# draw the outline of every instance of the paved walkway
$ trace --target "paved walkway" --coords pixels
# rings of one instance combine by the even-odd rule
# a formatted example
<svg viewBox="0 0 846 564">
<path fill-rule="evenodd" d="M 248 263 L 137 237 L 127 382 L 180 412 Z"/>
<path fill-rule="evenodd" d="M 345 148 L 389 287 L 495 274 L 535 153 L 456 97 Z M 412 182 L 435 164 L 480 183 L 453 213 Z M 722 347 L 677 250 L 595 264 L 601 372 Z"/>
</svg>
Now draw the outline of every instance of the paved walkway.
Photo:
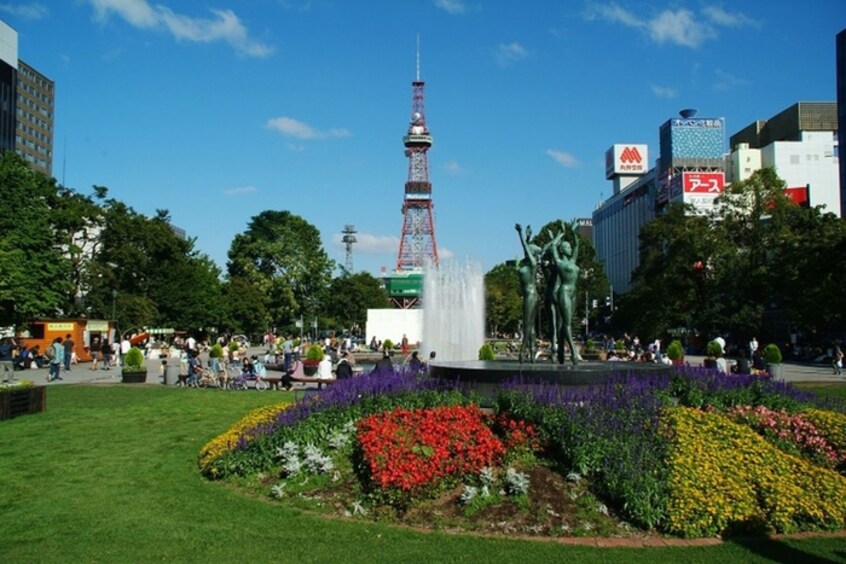
<svg viewBox="0 0 846 564">
<path fill-rule="evenodd" d="M 835 376 L 830 366 L 826 364 L 820 364 L 785 362 L 783 366 L 783 377 L 785 381 L 797 383 L 812 382 L 832 383 L 841 382 L 846 383 L 846 376 Z M 121 367 L 113 367 L 109 370 L 99 369 L 95 371 L 91 370 L 92 363 L 85 363 L 73 366 L 70 372 L 62 371 L 61 376 L 63 380 L 49 383 L 53 385 L 76 383 L 94 384 L 99 383 L 119 383 L 121 379 Z M 145 364 L 148 370 L 147 384 L 160 384 L 162 380 L 162 359 L 146 359 Z M 27 379 L 39 384 L 47 382 L 48 368 L 14 372 L 17 379 Z M 703 366 L 704 356 L 688 356 L 684 359 L 692 366 Z M 247 354 L 263 356 L 265 349 L 257 348 L 251 348 Z M 168 366 L 179 366 L 179 359 L 170 357 L 167 361 Z M 201 355 L 204 365 L 207 361 L 206 355 Z"/>
</svg>

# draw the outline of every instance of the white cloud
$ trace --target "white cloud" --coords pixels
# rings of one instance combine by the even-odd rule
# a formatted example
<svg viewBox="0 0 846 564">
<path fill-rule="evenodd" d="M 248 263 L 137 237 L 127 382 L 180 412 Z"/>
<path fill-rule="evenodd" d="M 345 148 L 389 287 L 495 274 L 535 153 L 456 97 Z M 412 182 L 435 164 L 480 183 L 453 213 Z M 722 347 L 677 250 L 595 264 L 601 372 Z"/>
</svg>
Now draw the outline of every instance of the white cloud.
<svg viewBox="0 0 846 564">
<path fill-rule="evenodd" d="M 151 6 L 147 0 L 88 0 L 94 9 L 96 20 L 106 22 L 112 15 L 116 15 L 134 27 L 158 31 L 163 30 L 168 32 L 177 40 L 204 43 L 223 41 L 227 43 L 240 53 L 252 57 L 265 57 L 273 52 L 273 48 L 249 37 L 247 29 L 232 10 L 210 9 L 214 17 L 207 19 L 178 14 L 166 6 L 160 5 Z"/>
<path fill-rule="evenodd" d="M 706 6 L 702 8 L 702 16 L 698 16 L 689 9 L 665 10 L 646 20 L 613 2 L 612 3 L 591 5 L 584 18 L 591 21 L 599 19 L 637 29 L 648 35 L 654 42 L 675 44 L 696 49 L 708 41 L 718 39 L 718 27 L 729 27 L 760 26 L 757 22 L 741 13 L 730 13 L 717 6 Z"/>
<path fill-rule="evenodd" d="M 667 42 L 694 48 L 698 47 L 710 39 L 714 39 L 718 36 L 711 26 L 703 24 L 690 10 L 681 9 L 676 11 L 666 10 L 650 21 L 647 26 L 650 35 L 653 40 L 659 43 Z"/>
<path fill-rule="evenodd" d="M 717 91 L 727 91 L 736 89 L 749 83 L 748 80 L 735 76 L 721 69 L 715 69 L 715 81 L 712 88 Z"/>
<path fill-rule="evenodd" d="M 579 164 L 577 159 L 571 154 L 567 152 L 552 149 L 548 149 L 544 152 L 551 157 L 557 162 L 563 166 L 569 168 L 574 168 Z"/>
<path fill-rule="evenodd" d="M 662 86 L 654 84 L 650 86 L 652 93 L 661 98 L 675 98 L 678 94 L 676 89 L 669 87 Z"/>
<path fill-rule="evenodd" d="M 224 190 L 224 195 L 240 195 L 253 193 L 257 191 L 257 187 L 250 185 L 239 187 L 230 189 Z"/>
<path fill-rule="evenodd" d="M 451 160 L 446 163 L 443 167 L 446 171 L 452 174 L 459 174 L 463 172 L 463 169 L 459 163 L 455 160 Z"/>
<path fill-rule="evenodd" d="M 37 2 L 30 2 L 32 3 L 18 4 L 0 3 L 0 12 L 6 13 L 19 18 L 31 20 L 35 20 L 43 18 L 47 16 L 49 12 L 45 6 Z"/>
<path fill-rule="evenodd" d="M 395 236 L 383 236 L 360 232 L 355 235 L 357 241 L 353 245 L 352 250 L 354 255 L 358 253 L 369 255 L 396 254 L 399 248 L 399 237 Z M 336 248 L 343 249 L 345 245 L 342 240 L 343 235 L 339 233 L 332 234 L 332 243 Z"/>
<path fill-rule="evenodd" d="M 466 11 L 466 7 L 463 1 L 459 0 L 434 0 L 435 6 L 453 15 L 462 14 Z"/>
<path fill-rule="evenodd" d="M 523 59 L 527 57 L 528 53 L 525 48 L 515 41 L 509 44 L 501 44 L 497 47 L 496 56 L 500 65 L 506 65 Z"/>
<path fill-rule="evenodd" d="M 286 136 L 302 139 L 323 139 L 348 137 L 352 134 L 345 128 L 333 128 L 323 131 L 317 129 L 308 124 L 293 118 L 283 116 L 269 119 L 265 126 L 269 129 L 275 130 Z"/>
<path fill-rule="evenodd" d="M 702 10 L 703 14 L 715 24 L 727 27 L 743 27 L 747 26 L 759 28 L 761 23 L 741 13 L 732 13 L 726 12 L 721 6 L 705 6 Z"/>
</svg>

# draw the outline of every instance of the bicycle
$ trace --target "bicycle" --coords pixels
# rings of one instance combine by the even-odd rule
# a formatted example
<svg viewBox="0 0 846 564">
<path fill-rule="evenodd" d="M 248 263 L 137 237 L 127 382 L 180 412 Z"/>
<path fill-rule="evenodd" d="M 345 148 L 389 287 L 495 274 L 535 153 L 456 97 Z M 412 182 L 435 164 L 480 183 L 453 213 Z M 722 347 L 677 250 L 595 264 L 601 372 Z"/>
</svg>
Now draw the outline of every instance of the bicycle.
<svg viewBox="0 0 846 564">
<path fill-rule="evenodd" d="M 245 390 L 249 389 L 249 383 L 254 382 L 255 389 L 259 391 L 266 391 L 269 387 L 269 383 L 260 376 L 255 374 L 239 374 L 230 380 L 229 389 L 238 390 Z"/>
</svg>

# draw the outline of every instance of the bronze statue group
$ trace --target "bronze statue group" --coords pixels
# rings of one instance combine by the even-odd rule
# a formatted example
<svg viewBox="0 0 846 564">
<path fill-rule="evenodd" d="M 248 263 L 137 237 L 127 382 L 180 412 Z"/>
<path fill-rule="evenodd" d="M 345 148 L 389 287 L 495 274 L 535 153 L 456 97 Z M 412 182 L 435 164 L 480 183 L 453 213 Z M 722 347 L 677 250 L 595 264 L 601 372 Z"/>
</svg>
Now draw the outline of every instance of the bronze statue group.
<svg viewBox="0 0 846 564">
<path fill-rule="evenodd" d="M 568 225 L 561 221 L 561 231 L 542 247 L 532 242 L 531 226 L 526 226 L 525 237 L 521 224 L 515 224 L 525 256 L 519 263 L 517 268 L 523 301 L 523 328 L 519 359 L 522 364 L 524 359 L 534 362 L 537 355 L 536 329 L 539 303 L 538 280 L 539 269 L 545 280 L 545 293 L 543 307 L 550 315 L 552 331 L 551 342 L 553 348 L 550 357 L 561 365 L 565 362 L 564 342 L 570 347 L 572 364 L 577 364 L 581 359 L 573 343 L 572 320 L 575 308 L 576 287 L 579 276 L 577 261 L 579 246 L 579 237 L 575 230 L 575 221 Z M 572 243 L 566 239 L 568 228 L 572 235 Z"/>
</svg>

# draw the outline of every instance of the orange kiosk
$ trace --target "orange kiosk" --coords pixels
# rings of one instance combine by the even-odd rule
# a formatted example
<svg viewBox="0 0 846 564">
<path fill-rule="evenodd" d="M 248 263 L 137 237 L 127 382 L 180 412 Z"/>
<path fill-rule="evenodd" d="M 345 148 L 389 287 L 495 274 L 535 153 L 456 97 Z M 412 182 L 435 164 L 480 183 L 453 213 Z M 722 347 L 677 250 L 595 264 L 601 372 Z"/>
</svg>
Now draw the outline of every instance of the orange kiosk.
<svg viewBox="0 0 846 564">
<path fill-rule="evenodd" d="M 106 339 L 111 343 L 116 336 L 114 321 L 80 318 L 74 319 L 52 319 L 38 320 L 30 322 L 27 330 L 20 331 L 16 338 L 22 341 L 30 348 L 38 345 L 42 353 L 58 336 L 64 340 L 69 333 L 75 344 L 74 349 L 79 362 L 87 362 L 92 360 L 89 350 L 91 340 L 95 337 L 99 337 L 101 342 Z"/>
</svg>

